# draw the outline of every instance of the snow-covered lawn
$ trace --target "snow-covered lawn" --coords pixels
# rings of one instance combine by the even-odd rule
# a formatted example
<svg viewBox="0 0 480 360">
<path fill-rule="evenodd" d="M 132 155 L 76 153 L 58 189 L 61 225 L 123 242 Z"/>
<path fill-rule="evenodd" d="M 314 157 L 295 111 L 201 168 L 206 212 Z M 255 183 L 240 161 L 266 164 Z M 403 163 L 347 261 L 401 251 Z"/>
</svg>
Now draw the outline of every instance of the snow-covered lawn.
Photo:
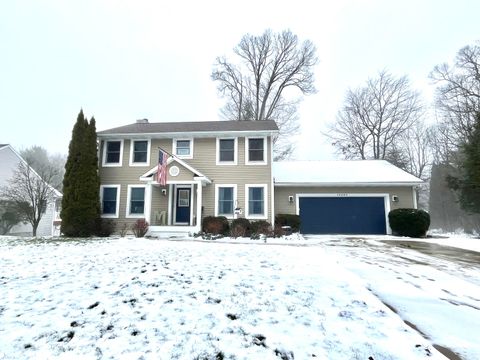
<svg viewBox="0 0 480 360">
<path fill-rule="evenodd" d="M 444 358 L 430 344 L 366 289 L 361 280 L 338 264 L 337 258 L 325 252 L 322 246 L 296 246 L 261 244 L 238 244 L 138 239 L 122 239 L 75 241 L 24 241 L 0 237 L 0 359 L 45 359 L 52 358 L 75 359 L 295 359 L 439 359 Z"/>
</svg>

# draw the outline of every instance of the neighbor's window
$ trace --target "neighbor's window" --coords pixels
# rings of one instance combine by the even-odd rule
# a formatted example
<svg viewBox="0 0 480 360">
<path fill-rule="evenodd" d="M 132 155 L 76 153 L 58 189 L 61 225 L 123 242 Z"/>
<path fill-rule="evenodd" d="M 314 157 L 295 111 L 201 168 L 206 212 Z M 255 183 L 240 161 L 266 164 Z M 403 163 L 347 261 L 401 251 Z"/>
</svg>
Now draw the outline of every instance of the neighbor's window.
<svg viewBox="0 0 480 360">
<path fill-rule="evenodd" d="M 129 214 L 132 215 L 143 215 L 144 213 L 145 201 L 145 187 L 131 187 L 130 189 L 130 193 Z"/>
<path fill-rule="evenodd" d="M 218 156 L 219 162 L 228 162 L 232 163 L 235 162 L 235 139 L 219 139 L 218 142 L 219 152 Z"/>
<path fill-rule="evenodd" d="M 133 142 L 133 163 L 147 163 L 148 159 L 148 141 L 146 140 L 137 141 L 139 140 Z"/>
<path fill-rule="evenodd" d="M 121 155 L 121 141 L 106 141 L 105 147 L 106 147 L 105 163 L 108 164 L 118 164 L 120 163 Z"/>
<path fill-rule="evenodd" d="M 248 161 L 251 162 L 264 162 L 265 160 L 265 142 L 264 138 L 248 138 Z"/>
<path fill-rule="evenodd" d="M 254 215 L 261 216 L 265 215 L 265 210 L 264 212 L 265 206 L 264 207 L 265 199 L 265 191 L 264 187 L 248 187 L 248 215 Z"/>
<path fill-rule="evenodd" d="M 176 140 L 175 143 L 175 155 L 179 156 L 180 157 L 189 157 L 192 155 L 192 151 L 191 147 L 192 143 L 191 140 Z"/>
<path fill-rule="evenodd" d="M 118 209 L 117 203 L 118 201 L 118 192 L 119 186 L 103 186 L 102 188 L 101 195 L 102 199 L 101 203 L 102 211 L 102 215 L 113 217 L 117 217 L 118 215 L 117 209 Z"/>
<path fill-rule="evenodd" d="M 218 215 L 226 215 L 233 216 L 234 210 L 234 187 L 218 187 Z"/>
</svg>

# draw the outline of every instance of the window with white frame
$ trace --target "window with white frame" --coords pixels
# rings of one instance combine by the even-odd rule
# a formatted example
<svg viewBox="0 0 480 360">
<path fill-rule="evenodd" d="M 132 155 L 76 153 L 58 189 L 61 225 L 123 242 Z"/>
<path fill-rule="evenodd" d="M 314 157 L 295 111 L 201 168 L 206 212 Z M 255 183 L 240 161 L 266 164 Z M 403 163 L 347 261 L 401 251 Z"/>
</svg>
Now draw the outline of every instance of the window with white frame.
<svg viewBox="0 0 480 360">
<path fill-rule="evenodd" d="M 267 184 L 249 184 L 245 186 L 246 206 L 246 217 L 253 218 L 260 218 L 264 219 L 267 218 Z"/>
<path fill-rule="evenodd" d="M 217 138 L 217 164 L 222 165 L 236 165 L 237 161 L 237 138 Z"/>
<path fill-rule="evenodd" d="M 144 166 L 150 164 L 150 140 L 132 140 L 130 150 L 130 166 Z"/>
<path fill-rule="evenodd" d="M 101 204 L 101 216 L 104 217 L 118 218 L 119 212 L 119 197 L 120 185 L 102 185 L 100 190 Z"/>
<path fill-rule="evenodd" d="M 145 193 L 146 187 L 142 186 L 128 185 L 127 208 L 127 217 L 145 217 Z"/>
<path fill-rule="evenodd" d="M 173 142 L 173 152 L 177 157 L 182 158 L 190 159 L 193 158 L 193 139 L 174 139 Z"/>
<path fill-rule="evenodd" d="M 233 218 L 235 206 L 236 192 L 236 185 L 216 185 L 216 216 L 224 216 L 228 218 Z"/>
<path fill-rule="evenodd" d="M 105 166 L 122 166 L 123 150 L 123 140 L 106 140 L 104 144 L 103 160 L 102 165 Z"/>
<path fill-rule="evenodd" d="M 245 138 L 245 158 L 247 164 L 267 164 L 266 145 L 266 137 L 253 137 L 251 138 Z"/>
</svg>

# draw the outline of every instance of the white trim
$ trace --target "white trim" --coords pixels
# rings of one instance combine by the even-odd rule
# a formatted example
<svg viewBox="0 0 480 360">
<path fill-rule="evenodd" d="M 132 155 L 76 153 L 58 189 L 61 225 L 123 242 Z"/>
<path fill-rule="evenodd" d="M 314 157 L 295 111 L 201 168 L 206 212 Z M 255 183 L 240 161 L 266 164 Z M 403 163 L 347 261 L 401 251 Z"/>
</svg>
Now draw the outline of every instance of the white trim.
<svg viewBox="0 0 480 360">
<path fill-rule="evenodd" d="M 275 181 L 275 186 L 282 187 L 374 187 L 372 186 L 378 187 L 401 186 L 406 186 L 408 187 L 421 184 L 424 182 L 389 182 L 391 183 L 385 182 L 335 182 L 331 183 L 305 182 L 281 182 Z"/>
<path fill-rule="evenodd" d="M 215 205 L 215 216 L 224 216 L 228 218 L 229 219 L 234 219 L 234 213 L 230 214 L 219 214 L 218 211 L 218 201 L 219 195 L 218 197 L 219 188 L 230 187 L 234 188 L 233 189 L 233 210 L 235 209 L 238 202 L 237 201 L 237 184 L 215 184 L 215 199 L 214 197 Z"/>
<path fill-rule="evenodd" d="M 119 184 L 106 184 L 104 185 L 100 185 L 100 196 L 101 216 L 103 218 L 118 218 L 119 216 L 120 195 L 121 185 Z M 116 210 L 115 214 L 103 214 L 103 189 L 105 188 L 116 188 L 117 192 L 116 193 Z"/>
<path fill-rule="evenodd" d="M 417 209 L 418 205 L 417 202 L 416 187 L 414 186 L 412 187 L 413 203 L 413 208 L 416 209 Z"/>
<path fill-rule="evenodd" d="M 245 184 L 245 217 L 249 219 L 258 219 L 267 220 L 268 218 L 268 185 L 266 184 Z M 264 214 L 262 215 L 250 214 L 249 211 L 249 188 L 251 188 L 252 187 L 262 187 L 264 190 L 264 200 L 263 198 L 264 204 Z"/>
<path fill-rule="evenodd" d="M 296 215 L 300 215 L 299 212 L 299 201 L 300 197 L 337 197 L 341 198 L 352 197 L 384 197 L 384 202 L 385 217 L 386 233 L 391 235 L 391 229 L 389 225 L 388 216 L 390 209 L 390 194 L 386 193 L 296 193 Z"/>
<path fill-rule="evenodd" d="M 270 148 L 270 179 L 271 185 L 270 189 L 271 205 L 271 223 L 273 230 L 275 227 L 275 211 L 274 192 L 275 194 L 274 185 L 274 181 L 272 165 L 273 163 L 273 141 L 272 137 L 270 137 L 270 141 L 267 141 L 267 144 Z"/>
<path fill-rule="evenodd" d="M 137 184 L 129 184 L 127 187 L 127 196 L 126 213 L 125 217 L 128 218 L 146 218 L 147 210 L 147 209 L 150 205 L 147 206 L 148 197 L 147 196 L 147 185 Z M 144 188 L 144 212 L 141 214 L 131 214 L 130 212 L 131 190 L 133 188 Z"/>
<path fill-rule="evenodd" d="M 176 225 L 191 225 L 192 223 L 193 207 L 193 192 L 192 185 L 194 184 L 179 184 L 174 186 L 173 197 L 174 201 L 173 202 L 173 224 Z M 180 189 L 189 189 L 190 191 L 190 205 L 189 203 L 190 211 L 190 218 L 188 223 L 180 223 L 176 221 L 177 199 L 177 191 Z"/>
<path fill-rule="evenodd" d="M 150 166 L 151 143 L 151 139 L 130 139 L 130 151 L 129 166 L 134 167 L 139 167 Z M 141 141 L 147 141 L 147 158 L 146 162 L 133 162 L 134 154 L 134 142 L 139 142 Z"/>
<path fill-rule="evenodd" d="M 217 137 L 216 140 L 216 165 L 224 166 L 233 165 L 237 165 L 238 159 L 238 138 L 236 137 Z M 220 140 L 234 140 L 234 161 L 228 161 L 230 162 L 224 161 L 220 161 L 220 145 L 219 147 Z"/>
<path fill-rule="evenodd" d="M 173 221 L 173 205 L 172 207 L 174 187 L 172 184 L 168 184 L 168 203 L 167 216 L 168 220 L 167 224 L 170 225 L 172 225 Z"/>
<path fill-rule="evenodd" d="M 175 157 L 170 157 L 167 161 L 167 165 L 171 164 L 174 160 L 175 161 L 182 166 L 189 170 L 195 175 L 196 174 L 198 178 L 199 177 L 204 178 L 206 182 L 211 183 L 211 180 L 202 173 L 191 166 L 184 161 Z M 158 168 L 157 164 L 144 174 L 139 177 L 140 182 L 141 181 L 152 181 L 152 177 L 151 179 L 150 176 L 156 173 L 158 169 Z M 176 183 L 173 181 L 171 181 L 167 179 L 167 183 Z M 191 180 L 190 183 L 192 183 Z"/>
<path fill-rule="evenodd" d="M 257 136 L 271 136 L 278 135 L 279 131 L 277 130 L 257 130 L 227 131 L 218 131 L 211 130 L 207 131 L 196 131 L 174 132 L 152 133 L 145 132 L 141 133 L 122 133 L 100 134 L 96 135 L 100 139 L 113 139 L 121 137 L 136 138 L 143 138 L 147 136 L 152 139 L 170 139 L 176 137 L 182 136 L 198 138 L 225 137 L 234 137 Z"/>
<path fill-rule="evenodd" d="M 200 180 L 198 181 L 197 182 L 197 194 L 196 203 L 197 207 L 196 212 L 196 222 L 195 227 L 198 229 L 195 231 L 199 232 L 201 230 L 201 226 L 202 218 L 201 220 L 202 214 L 202 208 L 203 196 L 202 181 Z"/>
<path fill-rule="evenodd" d="M 194 144 L 194 140 L 193 137 L 181 137 L 179 138 L 173 138 L 172 141 L 172 154 L 180 159 L 193 159 Z M 189 141 L 190 143 L 190 154 L 188 155 L 179 155 L 176 153 L 177 149 L 177 141 Z"/>
<path fill-rule="evenodd" d="M 123 164 L 123 158 L 124 140 L 122 139 L 107 139 L 109 140 L 104 140 L 103 144 L 102 165 L 104 167 L 121 167 Z M 110 142 L 120 142 L 120 147 L 119 162 L 117 163 L 106 163 L 107 148 L 107 144 Z"/>
<path fill-rule="evenodd" d="M 267 158 L 267 153 L 268 155 L 267 148 L 267 137 L 265 136 L 251 136 L 249 137 L 245 137 L 245 165 L 265 165 L 268 163 Z M 249 140 L 251 139 L 263 139 L 263 161 L 250 161 L 249 158 Z"/>
</svg>

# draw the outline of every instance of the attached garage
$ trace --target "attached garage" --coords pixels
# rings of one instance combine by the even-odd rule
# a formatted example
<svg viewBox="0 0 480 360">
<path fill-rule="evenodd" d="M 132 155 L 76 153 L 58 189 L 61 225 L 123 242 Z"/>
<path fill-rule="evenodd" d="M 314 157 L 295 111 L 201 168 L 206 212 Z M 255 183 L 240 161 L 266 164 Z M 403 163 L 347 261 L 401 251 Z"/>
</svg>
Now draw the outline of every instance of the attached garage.
<svg viewBox="0 0 480 360">
<path fill-rule="evenodd" d="M 293 161 L 277 162 L 273 164 L 275 214 L 296 214 L 300 216 L 301 224 L 301 233 L 306 234 L 387 234 L 391 233 L 388 222 L 388 214 L 390 210 L 398 208 L 417 208 L 416 188 L 422 181 L 386 161 L 380 160 L 363 160 L 361 161 Z"/>
<path fill-rule="evenodd" d="M 299 211 L 301 222 L 301 232 L 307 234 L 386 234 L 387 229 L 386 218 L 386 196 L 373 196 L 369 195 L 359 196 L 340 196 L 309 194 L 297 194 Z"/>
</svg>

